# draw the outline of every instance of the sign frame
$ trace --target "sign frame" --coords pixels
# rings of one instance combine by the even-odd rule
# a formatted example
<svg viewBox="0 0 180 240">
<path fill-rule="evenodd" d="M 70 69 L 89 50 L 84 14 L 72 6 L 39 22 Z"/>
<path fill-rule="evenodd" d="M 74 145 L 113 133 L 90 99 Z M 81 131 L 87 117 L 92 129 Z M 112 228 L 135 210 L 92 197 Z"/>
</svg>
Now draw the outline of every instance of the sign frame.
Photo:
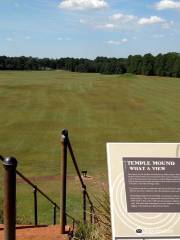
<svg viewBox="0 0 180 240">
<path fill-rule="evenodd" d="M 116 236 L 115 222 L 116 220 L 114 210 L 114 202 L 113 197 L 114 199 L 113 192 L 113 173 L 112 168 L 115 166 L 112 166 L 112 160 L 111 151 L 113 150 L 110 150 L 111 146 L 121 146 L 121 147 L 126 145 L 132 146 L 132 145 L 140 147 L 141 146 L 142 147 L 150 145 L 151 147 L 156 146 L 156 150 L 157 152 L 157 147 L 158 145 L 162 147 L 165 146 L 165 150 L 168 146 L 172 146 L 170 147 L 171 149 L 173 145 L 175 149 L 175 151 L 172 156 L 171 154 L 167 156 L 162 154 L 159 155 L 161 156 L 154 156 L 156 155 L 151 156 L 144 154 L 146 155 L 141 154 L 137 155 L 132 155 L 133 150 L 130 154 L 123 155 L 119 149 L 119 155 L 121 158 L 126 157 L 138 157 L 142 158 L 151 157 L 156 157 L 167 158 L 165 157 L 172 158 L 179 158 L 180 147 L 180 143 L 107 143 L 106 146 L 107 151 L 108 169 L 109 186 L 110 200 L 111 218 L 112 230 L 112 234 L 113 240 L 124 239 L 152 239 L 180 239 L 180 231 L 176 234 L 168 234 L 160 235 L 152 234 L 136 235 L 130 235 L 126 236 L 122 234 L 123 235 L 119 236 L 120 234 Z M 175 213 L 180 215 L 179 212 Z M 123 164 L 123 163 L 124 162 L 120 163 Z M 180 224 L 180 219 L 179 222 Z"/>
</svg>

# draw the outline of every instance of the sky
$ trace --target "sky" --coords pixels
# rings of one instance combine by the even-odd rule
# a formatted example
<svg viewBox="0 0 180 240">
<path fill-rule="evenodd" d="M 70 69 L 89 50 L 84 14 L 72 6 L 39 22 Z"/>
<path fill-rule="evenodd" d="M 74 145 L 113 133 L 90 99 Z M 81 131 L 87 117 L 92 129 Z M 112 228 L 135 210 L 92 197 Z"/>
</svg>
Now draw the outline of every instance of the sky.
<svg viewBox="0 0 180 240">
<path fill-rule="evenodd" d="M 25 56 L 57 58 L 68 57 L 88 58 L 93 59 L 98 56 L 117 57 L 126 57 L 130 55 L 151 53 L 155 55 L 168 52 L 180 52 L 180 0 L 0 0 L 0 55 L 13 56 Z"/>
</svg>

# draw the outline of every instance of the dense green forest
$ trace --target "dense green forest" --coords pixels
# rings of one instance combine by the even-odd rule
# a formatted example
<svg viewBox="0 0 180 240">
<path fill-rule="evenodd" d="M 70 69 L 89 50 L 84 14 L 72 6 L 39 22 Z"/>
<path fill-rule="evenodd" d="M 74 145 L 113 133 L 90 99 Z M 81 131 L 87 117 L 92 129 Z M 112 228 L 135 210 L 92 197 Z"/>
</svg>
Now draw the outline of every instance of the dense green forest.
<svg viewBox="0 0 180 240">
<path fill-rule="evenodd" d="M 57 69 L 66 70 L 74 72 L 86 72 L 108 74 L 117 74 L 130 73 L 142 75 L 151 75 L 176 77 L 180 77 L 180 53 L 175 53 L 159 54 L 156 56 L 151 55 L 153 54 L 148 53 L 143 56 L 139 55 L 131 55 L 127 58 L 116 58 L 98 57 L 93 60 L 82 58 L 62 58 L 56 59 L 27 57 L 23 56 L 19 57 L 14 57 L 0 56 L 0 70 L 50 70 Z"/>
</svg>

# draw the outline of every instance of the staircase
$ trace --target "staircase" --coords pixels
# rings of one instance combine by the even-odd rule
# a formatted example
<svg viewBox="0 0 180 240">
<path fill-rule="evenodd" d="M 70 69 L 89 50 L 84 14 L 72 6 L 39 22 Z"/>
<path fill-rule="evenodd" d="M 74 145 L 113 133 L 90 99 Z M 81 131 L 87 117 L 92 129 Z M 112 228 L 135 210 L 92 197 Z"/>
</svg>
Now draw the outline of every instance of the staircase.
<svg viewBox="0 0 180 240">
<path fill-rule="evenodd" d="M 24 225 L 22 226 L 16 226 L 16 240 L 68 240 L 71 238 L 70 234 L 60 234 L 60 230 L 59 232 L 60 227 L 59 225 L 43 226 L 38 226 L 36 227 L 28 225 Z M 0 239 L 3 239 L 3 235 L 4 231 L 3 230 L 4 226 L 2 225 L 0 225 Z M 69 232 L 70 232 L 70 230 L 68 226 L 66 226 L 66 231 Z"/>
<path fill-rule="evenodd" d="M 3 213 L 4 225 L 0 225 L 0 240 L 56 240 L 64 240 L 71 239 L 76 226 L 81 222 L 74 218 L 66 212 L 66 192 L 67 170 L 67 153 L 68 149 L 81 185 L 83 201 L 82 208 L 83 216 L 82 223 L 87 224 L 87 216 L 89 213 L 90 223 L 92 224 L 96 221 L 94 207 L 89 194 L 85 185 L 82 177 L 71 145 L 69 139 L 67 130 L 63 130 L 61 134 L 61 187 L 60 206 L 56 203 L 48 196 L 37 186 L 31 181 L 16 169 L 17 165 L 17 161 L 14 157 L 5 158 L 0 155 L 0 159 L 4 167 L 4 201 Z M 34 225 L 15 225 L 16 221 L 16 175 L 17 175 L 33 188 L 34 202 Z M 53 211 L 53 221 L 51 226 L 43 225 L 39 225 L 38 218 L 38 207 L 37 200 L 38 202 L 37 194 L 41 194 L 45 199 L 51 203 Z M 56 220 L 56 212 L 60 210 L 60 225 L 57 225 Z M 72 223 L 72 229 L 67 224 L 67 217 Z M 82 171 L 83 175 L 86 174 L 86 171 Z M 90 211 L 87 210 L 88 204 Z"/>
</svg>

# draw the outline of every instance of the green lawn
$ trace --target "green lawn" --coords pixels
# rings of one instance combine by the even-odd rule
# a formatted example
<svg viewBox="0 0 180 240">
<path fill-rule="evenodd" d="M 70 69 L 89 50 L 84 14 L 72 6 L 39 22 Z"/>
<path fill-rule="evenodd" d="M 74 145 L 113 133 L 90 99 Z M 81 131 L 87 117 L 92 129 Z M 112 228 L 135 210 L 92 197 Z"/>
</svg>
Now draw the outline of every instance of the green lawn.
<svg viewBox="0 0 180 240">
<path fill-rule="evenodd" d="M 4 156 L 14 155 L 18 160 L 18 169 L 24 173 L 27 177 L 38 176 L 48 176 L 59 175 L 60 171 L 60 130 L 66 127 L 69 131 L 69 135 L 77 157 L 80 168 L 84 170 L 88 170 L 89 175 L 93 176 L 93 183 L 89 183 L 92 192 L 97 190 L 95 182 L 107 181 L 106 148 L 106 142 L 180 142 L 180 79 L 170 78 L 136 76 L 132 75 L 112 76 L 96 74 L 71 73 L 62 71 L 22 72 L 6 71 L 8 72 L 0 72 L 0 154 Z M 23 213 L 28 216 L 33 209 L 26 207 L 31 205 L 31 198 L 28 198 L 26 192 L 24 184 L 19 184 L 18 188 L 21 195 L 18 205 L 25 204 L 24 208 L 18 206 L 20 215 Z M 76 214 L 75 204 L 78 203 L 81 196 L 76 196 L 78 185 L 75 181 L 75 188 L 74 181 L 69 181 L 69 211 Z M 37 182 L 42 186 L 43 190 L 51 195 L 59 202 L 59 187 L 57 181 L 46 182 Z M 68 168 L 69 175 L 74 176 L 75 174 L 71 163 L 69 161 Z M 41 214 L 46 206 L 41 203 Z M 2 180 L 2 168 L 0 171 L 0 177 Z"/>
</svg>

